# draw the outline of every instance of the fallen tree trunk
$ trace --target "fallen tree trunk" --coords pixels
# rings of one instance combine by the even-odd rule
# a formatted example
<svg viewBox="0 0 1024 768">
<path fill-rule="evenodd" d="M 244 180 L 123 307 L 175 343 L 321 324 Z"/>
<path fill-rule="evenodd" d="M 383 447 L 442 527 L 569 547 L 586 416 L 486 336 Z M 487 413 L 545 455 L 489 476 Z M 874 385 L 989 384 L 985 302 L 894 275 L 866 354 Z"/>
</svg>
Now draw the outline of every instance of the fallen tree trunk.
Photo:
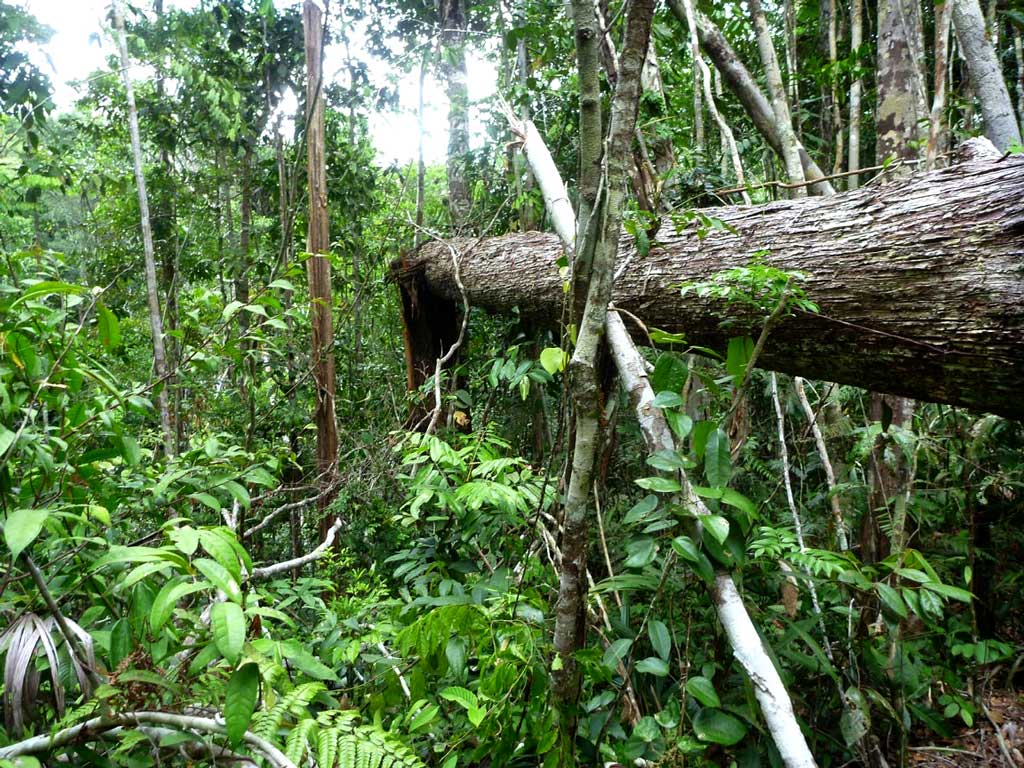
<svg viewBox="0 0 1024 768">
<path fill-rule="evenodd" d="M 759 254 L 771 267 L 807 274 L 801 286 L 820 310 L 817 314 L 795 310 L 774 329 L 758 362 L 764 368 L 926 400 L 961 405 L 1020 419 L 1024 412 L 1024 157 L 1001 158 L 987 142 L 975 140 L 965 145 L 965 162 L 889 185 L 868 187 L 832 197 L 779 202 L 757 207 L 724 207 L 701 212 L 724 222 L 732 230 L 711 229 L 702 240 L 692 225 L 677 232 L 671 221 L 664 222 L 648 255 L 639 256 L 629 236 L 621 241 L 613 303 L 640 318 L 649 327 L 685 334 L 688 343 L 723 350 L 729 336 L 758 335 L 764 316 L 717 301 L 680 296 L 680 283 L 704 280 L 722 270 L 746 265 Z M 478 241 L 453 241 L 460 256 L 461 276 L 470 305 L 502 313 L 517 309 L 523 317 L 556 326 L 561 320 L 565 297 L 556 261 L 562 250 L 555 235 L 527 232 Z M 404 261 L 399 280 L 404 287 L 413 286 L 455 313 L 461 300 L 449 250 L 443 243 L 430 243 Z M 447 311 L 406 317 L 407 322 L 445 327 Z M 634 323 L 631 332 L 644 339 Z"/>
</svg>

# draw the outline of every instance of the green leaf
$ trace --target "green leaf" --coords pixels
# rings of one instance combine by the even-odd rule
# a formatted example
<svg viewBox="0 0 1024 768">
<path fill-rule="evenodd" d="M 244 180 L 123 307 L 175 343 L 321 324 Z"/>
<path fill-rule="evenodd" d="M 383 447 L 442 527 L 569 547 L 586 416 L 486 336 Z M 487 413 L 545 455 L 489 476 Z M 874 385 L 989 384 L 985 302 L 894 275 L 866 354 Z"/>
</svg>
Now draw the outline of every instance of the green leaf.
<svg viewBox="0 0 1024 768">
<path fill-rule="evenodd" d="M 650 490 L 659 493 L 672 493 L 679 492 L 681 489 L 679 482 L 673 479 L 662 477 L 648 477 L 646 478 L 640 478 L 635 481 L 637 485 L 646 490 Z"/>
<path fill-rule="evenodd" d="M 213 530 L 203 529 L 198 532 L 200 541 L 205 551 L 221 566 L 228 572 L 235 581 L 240 584 L 242 580 L 238 556 L 230 544 Z"/>
<path fill-rule="evenodd" d="M 4 538 L 14 560 L 37 538 L 49 516 L 48 509 L 18 509 L 8 515 L 4 525 Z"/>
<path fill-rule="evenodd" d="M 688 679 L 685 687 L 688 694 L 692 696 L 704 706 L 717 708 L 721 706 L 721 702 L 712 682 L 707 677 L 701 676 L 696 676 Z"/>
<path fill-rule="evenodd" d="M 604 653 L 602 662 L 605 667 L 609 669 L 614 670 L 626 657 L 632 644 L 632 640 L 625 638 L 620 638 L 611 643 Z"/>
<path fill-rule="evenodd" d="M 438 695 L 445 700 L 457 703 L 467 710 L 477 708 L 479 704 L 477 697 L 474 693 L 465 688 L 457 686 L 452 686 L 442 690 Z"/>
<path fill-rule="evenodd" d="M 723 487 L 727 486 L 732 475 L 729 439 L 722 429 L 716 429 L 708 435 L 705 453 L 705 475 L 710 485 L 717 487 Z"/>
<path fill-rule="evenodd" d="M 248 509 L 251 505 L 251 499 L 247 490 L 240 484 L 233 480 L 226 480 L 222 485 L 243 508 Z"/>
<path fill-rule="evenodd" d="M 190 557 L 194 554 L 198 547 L 199 543 L 199 532 L 190 526 L 182 526 L 168 531 L 168 537 L 183 554 Z"/>
<path fill-rule="evenodd" d="M 691 462 L 687 459 L 678 451 L 664 449 L 656 452 L 647 458 L 646 463 L 650 466 L 656 469 L 667 472 L 671 472 L 689 468 Z"/>
<path fill-rule="evenodd" d="M 693 427 L 693 421 L 691 417 L 685 413 L 675 410 L 668 410 L 663 412 L 666 420 L 675 437 L 680 441 L 684 440 L 690 433 Z"/>
<path fill-rule="evenodd" d="M 638 672 L 649 674 L 658 677 L 666 677 L 669 673 L 669 668 L 667 662 L 660 658 L 656 657 L 648 657 L 637 662 L 635 667 Z"/>
<path fill-rule="evenodd" d="M 240 586 L 231 574 L 220 564 L 212 560 L 204 558 L 198 558 L 193 561 L 193 565 L 215 586 L 222 591 L 233 603 L 240 604 L 242 597 Z"/>
<path fill-rule="evenodd" d="M 186 595 L 208 588 L 209 585 L 203 582 L 172 582 L 165 584 L 155 598 L 150 613 L 150 627 L 154 633 L 158 632 L 169 619 L 179 600 Z"/>
<path fill-rule="evenodd" d="M 695 569 L 698 573 L 706 582 L 710 582 L 714 575 L 713 568 L 710 561 L 704 553 L 700 551 L 694 541 L 689 536 L 681 536 L 673 539 L 672 544 L 673 549 L 680 557 L 694 565 Z"/>
<path fill-rule="evenodd" d="M 542 366 L 551 376 L 564 370 L 569 362 L 569 356 L 564 350 L 559 347 L 546 347 L 540 354 L 540 362 Z"/>
<path fill-rule="evenodd" d="M 720 710 L 706 707 L 699 712 L 692 722 L 694 732 L 700 740 L 727 746 L 734 745 L 744 738 L 748 730 L 746 725 L 734 716 Z"/>
<path fill-rule="evenodd" d="M 688 372 L 686 364 L 676 355 L 669 353 L 663 353 L 658 356 L 654 368 L 648 379 L 654 392 L 668 391 L 679 392 L 684 388 Z"/>
<path fill-rule="evenodd" d="M 648 494 L 628 511 L 623 520 L 624 524 L 629 525 L 644 520 L 653 512 L 658 508 L 658 497 L 653 494 Z"/>
<path fill-rule="evenodd" d="M 227 684 L 224 711 L 226 730 L 230 744 L 234 747 L 241 742 L 248 728 L 258 700 L 260 677 L 258 665 L 251 662 L 242 665 L 233 673 Z"/>
<path fill-rule="evenodd" d="M 729 340 L 726 361 L 726 370 L 733 378 L 735 386 L 739 386 L 744 376 L 754 348 L 754 340 L 748 336 L 732 338 Z"/>
<path fill-rule="evenodd" d="M 280 278 L 271 282 L 267 287 L 271 289 L 280 289 L 293 292 L 296 290 L 294 284 L 287 280 L 282 278 Z"/>
<path fill-rule="evenodd" d="M 931 582 L 922 584 L 924 588 L 943 596 L 949 598 L 962 602 L 969 603 L 973 598 L 972 594 L 967 590 L 943 583 Z"/>
<path fill-rule="evenodd" d="M 246 631 L 245 619 L 241 609 L 235 602 L 218 602 L 212 607 L 210 616 L 213 638 L 218 650 L 230 664 L 235 665 L 239 658 L 245 641 Z"/>
<path fill-rule="evenodd" d="M 735 490 L 730 488 L 724 488 L 719 498 L 723 503 L 738 509 L 751 517 L 757 517 L 756 505 L 752 501 L 742 494 Z"/>
<path fill-rule="evenodd" d="M 21 296 L 12 303 L 10 309 L 13 309 L 20 304 L 26 301 L 48 295 L 55 294 L 65 294 L 80 295 L 86 291 L 83 287 L 59 281 L 40 281 L 30 286 L 24 290 Z"/>
<path fill-rule="evenodd" d="M 643 539 L 631 541 L 627 544 L 626 549 L 628 556 L 624 564 L 628 568 L 643 568 L 653 562 L 655 558 L 657 550 L 654 539 L 650 538 L 643 538 Z"/>
<path fill-rule="evenodd" d="M 663 659 L 667 661 L 671 653 L 671 638 L 670 633 L 665 623 L 659 620 L 655 619 L 648 622 L 648 637 L 655 652 Z"/>
<path fill-rule="evenodd" d="M 706 531 L 710 533 L 719 544 L 723 544 L 728 536 L 730 528 L 729 522 L 723 517 L 716 515 L 705 515 L 700 518 L 702 525 Z"/>
<path fill-rule="evenodd" d="M 408 725 L 408 730 L 412 732 L 428 724 L 436 718 L 440 710 L 438 706 L 433 704 L 427 704 L 419 709 L 410 721 Z"/>
<path fill-rule="evenodd" d="M 662 409 L 675 408 L 683 405 L 684 401 L 680 395 L 672 391 L 663 391 L 657 393 L 653 401 L 653 406 Z"/>
<path fill-rule="evenodd" d="M 98 331 L 101 344 L 106 348 L 110 350 L 118 348 L 121 343 L 121 335 L 119 322 L 115 314 L 101 302 L 97 304 L 98 318 Z"/>
<path fill-rule="evenodd" d="M 906 606 L 900 595 L 894 588 L 887 584 L 879 582 L 874 585 L 884 605 L 893 613 L 902 618 L 906 618 L 908 614 Z"/>
<path fill-rule="evenodd" d="M 5 454 L 10 446 L 14 443 L 17 434 L 1 424 L 0 427 L 0 458 Z"/>
<path fill-rule="evenodd" d="M 222 504 L 216 497 L 211 494 L 204 492 L 196 492 L 198 493 L 189 494 L 187 498 L 198 501 L 209 508 L 219 513 L 222 509 Z"/>
</svg>

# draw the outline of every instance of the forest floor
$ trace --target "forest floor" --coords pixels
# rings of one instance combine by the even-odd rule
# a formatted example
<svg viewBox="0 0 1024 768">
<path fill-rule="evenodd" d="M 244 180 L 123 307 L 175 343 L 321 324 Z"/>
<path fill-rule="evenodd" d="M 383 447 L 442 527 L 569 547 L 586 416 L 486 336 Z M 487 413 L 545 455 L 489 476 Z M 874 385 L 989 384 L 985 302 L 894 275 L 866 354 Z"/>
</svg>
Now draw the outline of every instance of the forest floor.
<svg viewBox="0 0 1024 768">
<path fill-rule="evenodd" d="M 991 718 L 980 712 L 976 715 L 975 726 L 959 732 L 954 739 L 937 741 L 929 744 L 911 747 L 910 765 L 916 768 L 977 768 L 992 766 L 1016 767 L 1024 765 L 1024 694 L 1012 691 L 994 691 L 985 703 Z M 1008 760 L 996 731 L 997 727 L 1010 760 Z"/>
</svg>

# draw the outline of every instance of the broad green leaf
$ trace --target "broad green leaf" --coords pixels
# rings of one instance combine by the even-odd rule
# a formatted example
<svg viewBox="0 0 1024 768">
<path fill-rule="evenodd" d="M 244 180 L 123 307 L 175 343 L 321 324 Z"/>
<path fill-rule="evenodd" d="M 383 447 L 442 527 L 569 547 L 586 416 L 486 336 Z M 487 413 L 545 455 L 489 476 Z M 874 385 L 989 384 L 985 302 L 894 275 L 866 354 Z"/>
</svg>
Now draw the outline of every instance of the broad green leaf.
<svg viewBox="0 0 1024 768">
<path fill-rule="evenodd" d="M 111 669 L 115 669 L 120 665 L 121 661 L 129 655 L 134 647 L 134 640 L 132 636 L 130 623 L 127 619 L 121 618 L 116 621 L 112 628 L 110 636 L 110 650 L 109 657 Z"/>
<path fill-rule="evenodd" d="M 10 308 L 13 310 L 17 306 L 26 301 L 53 294 L 72 295 L 80 295 L 86 291 L 83 287 L 59 281 L 40 281 L 30 286 L 23 291 L 21 296 L 12 303 Z"/>
<path fill-rule="evenodd" d="M 670 633 L 665 623 L 659 620 L 655 619 L 648 622 L 648 637 L 655 652 L 663 659 L 667 661 L 671 653 L 671 638 Z"/>
<path fill-rule="evenodd" d="M 899 593 L 894 588 L 887 584 L 879 582 L 874 585 L 884 605 L 893 613 L 902 618 L 906 618 L 908 614 L 906 606 Z"/>
<path fill-rule="evenodd" d="M 729 438 L 722 429 L 716 429 L 708 435 L 704 459 L 705 463 L 705 476 L 712 487 L 727 487 L 732 474 L 732 469 L 730 453 Z"/>
<path fill-rule="evenodd" d="M 667 662 L 661 658 L 655 657 L 648 657 L 636 663 L 636 670 L 639 672 L 653 675 L 657 677 L 664 677 L 668 675 L 669 669 Z"/>
<path fill-rule="evenodd" d="M 656 392 L 670 391 L 679 393 L 684 387 L 688 372 L 686 364 L 676 355 L 669 353 L 661 353 L 656 360 L 653 372 L 648 376 L 652 389 Z"/>
<path fill-rule="evenodd" d="M 222 504 L 216 497 L 211 494 L 204 492 L 197 492 L 188 495 L 187 498 L 192 499 L 201 503 L 214 511 L 219 513 L 222 509 Z"/>
<path fill-rule="evenodd" d="M 682 441 L 690 434 L 693 427 L 693 419 L 685 413 L 675 410 L 665 410 L 664 415 L 666 420 L 677 440 Z"/>
<path fill-rule="evenodd" d="M 648 477 L 646 478 L 640 478 L 635 481 L 637 485 L 646 490 L 650 490 L 659 493 L 670 493 L 679 492 L 681 489 L 679 482 L 673 479 L 662 477 Z"/>
<path fill-rule="evenodd" d="M 436 718 L 439 712 L 439 706 L 432 704 L 427 704 L 419 709 L 409 722 L 408 726 L 408 730 L 412 732 L 428 724 Z"/>
<path fill-rule="evenodd" d="M 183 554 L 190 557 L 194 554 L 198 547 L 199 543 L 199 532 L 194 528 L 190 526 L 177 527 L 168 532 L 168 537 Z"/>
<path fill-rule="evenodd" d="M 258 700 L 260 677 L 258 665 L 250 662 L 237 668 L 228 681 L 225 698 L 224 713 L 227 736 L 231 745 L 236 746 L 241 742 L 248 728 Z"/>
<path fill-rule="evenodd" d="M 235 602 L 218 602 L 212 607 L 210 616 L 212 633 L 217 648 L 227 661 L 233 665 L 237 664 L 245 641 L 246 631 L 245 619 L 241 609 Z"/>
<path fill-rule="evenodd" d="M 121 343 L 121 335 L 119 323 L 115 314 L 102 303 L 97 303 L 98 319 L 98 332 L 101 343 L 104 347 L 110 350 L 118 348 Z"/>
<path fill-rule="evenodd" d="M 703 458 L 706 450 L 709 435 L 715 430 L 716 426 L 714 422 L 710 421 L 700 421 L 693 425 L 690 433 L 692 446 L 694 452 L 698 458 Z"/>
<path fill-rule="evenodd" d="M 632 644 L 632 640 L 625 638 L 620 638 L 611 643 L 604 654 L 602 663 L 606 668 L 614 670 L 626 657 Z"/>
<path fill-rule="evenodd" d="M 251 499 L 247 490 L 239 483 L 233 480 L 226 480 L 221 484 L 243 508 L 248 509 L 251 505 Z"/>
<path fill-rule="evenodd" d="M 729 340 L 726 361 L 726 370 L 732 376 L 735 385 L 739 386 L 744 376 L 754 348 L 754 340 L 748 336 L 732 338 Z"/>
<path fill-rule="evenodd" d="M 167 582 L 154 599 L 150 614 L 150 627 L 154 633 L 159 631 L 169 619 L 179 600 L 186 595 L 208 588 L 209 585 L 203 582 Z"/>
<path fill-rule="evenodd" d="M 710 582 L 714 575 L 713 567 L 705 554 L 701 552 L 693 540 L 687 536 L 682 536 L 674 538 L 671 545 L 679 556 L 693 565 L 700 576 L 706 581 Z"/>
<path fill-rule="evenodd" d="M 0 425 L 0 457 L 2 457 L 7 451 L 10 446 L 14 443 L 16 436 L 16 432 L 12 431 L 3 425 Z"/>
<path fill-rule="evenodd" d="M 705 515 L 700 518 L 702 526 L 712 535 L 719 544 L 723 544 L 728 536 L 730 527 L 728 521 L 723 517 L 716 515 Z"/>
<path fill-rule="evenodd" d="M 540 362 L 543 368 L 552 376 L 564 370 L 569 362 L 569 355 L 562 349 L 558 347 L 547 347 L 540 352 Z"/>
<path fill-rule="evenodd" d="M 337 682 L 338 678 L 334 671 L 325 665 L 300 643 L 296 640 L 286 640 L 280 644 L 281 652 L 289 661 L 305 675 L 316 680 Z"/>
<path fill-rule="evenodd" d="M 729 746 L 738 743 L 747 733 L 747 726 L 737 718 L 721 710 L 710 708 L 703 708 L 692 721 L 694 733 L 703 741 Z"/>
<path fill-rule="evenodd" d="M 719 499 L 724 503 L 738 509 L 752 518 L 757 516 L 757 511 L 756 506 L 752 501 L 742 494 L 735 490 L 730 488 L 724 488 Z"/>
<path fill-rule="evenodd" d="M 480 707 L 473 707 L 467 711 L 467 716 L 470 722 L 474 727 L 479 726 L 486 716 L 487 712 L 486 708 Z"/>
<path fill-rule="evenodd" d="M 4 524 L 4 538 L 14 560 L 37 538 L 50 514 L 46 509 L 18 509 L 9 514 Z"/>
<path fill-rule="evenodd" d="M 942 583 L 929 582 L 923 584 L 923 587 L 945 597 L 967 603 L 971 601 L 973 596 L 969 591 L 964 589 Z"/>
<path fill-rule="evenodd" d="M 443 689 L 438 695 L 443 699 L 457 703 L 465 709 L 468 710 L 478 707 L 479 703 L 476 695 L 472 692 L 465 688 L 457 686 L 453 686 Z"/>
<path fill-rule="evenodd" d="M 233 576 L 220 564 L 212 560 L 204 558 L 198 558 L 193 561 L 193 565 L 215 586 L 222 591 L 233 603 L 240 604 L 242 597 L 240 586 Z"/>
<path fill-rule="evenodd" d="M 643 539 L 631 541 L 627 544 L 626 549 L 628 555 L 624 565 L 628 568 L 643 568 L 653 562 L 655 558 L 657 550 L 655 541 L 651 538 L 643 538 Z"/>
<path fill-rule="evenodd" d="M 685 687 L 688 694 L 692 696 L 705 707 L 720 707 L 721 703 L 718 695 L 711 680 L 703 676 L 695 676 L 688 679 Z"/>
<path fill-rule="evenodd" d="M 293 283 L 283 278 L 279 278 L 268 284 L 267 288 L 274 288 L 294 292 L 296 289 Z"/>
<path fill-rule="evenodd" d="M 678 451 L 664 449 L 656 452 L 647 458 L 646 463 L 650 466 L 660 471 L 671 472 L 689 468 L 692 463 L 687 459 Z"/>
<path fill-rule="evenodd" d="M 653 494 L 649 494 L 630 509 L 623 519 L 623 523 L 628 525 L 645 519 L 658 508 L 658 497 Z"/>
<path fill-rule="evenodd" d="M 675 392 L 671 391 L 662 391 L 657 394 L 652 402 L 653 406 L 661 409 L 674 408 L 684 405 L 684 402 L 681 396 Z"/>
<path fill-rule="evenodd" d="M 197 534 L 204 550 L 221 566 L 226 570 L 238 584 L 242 581 L 238 557 L 235 551 L 227 541 L 212 530 L 200 529 Z"/>
</svg>

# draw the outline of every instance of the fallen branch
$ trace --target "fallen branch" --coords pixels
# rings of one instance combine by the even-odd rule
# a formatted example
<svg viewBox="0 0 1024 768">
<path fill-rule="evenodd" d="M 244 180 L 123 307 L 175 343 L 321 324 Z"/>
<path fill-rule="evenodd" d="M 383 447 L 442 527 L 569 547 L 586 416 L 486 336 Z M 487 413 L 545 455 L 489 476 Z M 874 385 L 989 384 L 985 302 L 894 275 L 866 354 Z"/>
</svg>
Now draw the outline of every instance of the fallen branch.
<svg viewBox="0 0 1024 768">
<path fill-rule="evenodd" d="M 166 726 L 178 731 L 196 731 L 221 735 L 226 735 L 225 724 L 212 718 L 157 711 L 138 711 L 95 718 L 58 731 L 54 734 L 37 736 L 0 748 L 0 759 L 12 759 L 19 756 L 43 753 L 83 740 L 93 740 L 97 737 L 122 728 L 140 725 Z M 271 743 L 247 730 L 242 740 L 266 759 L 273 768 L 298 768 L 287 756 Z"/>
<path fill-rule="evenodd" d="M 787 768 L 815 768 L 816 764 L 798 724 L 788 692 L 763 645 L 730 574 L 719 571 L 708 587 L 721 623 L 728 637 L 735 657 L 749 677 L 770 734 Z M 653 405 L 654 395 L 640 356 L 617 313 L 609 312 L 607 319 L 607 339 L 621 381 L 637 414 L 646 446 L 650 453 L 675 448 L 675 440 L 661 410 Z M 707 507 L 694 492 L 684 471 L 679 471 L 683 505 L 698 517 L 711 514 Z"/>
<path fill-rule="evenodd" d="M 338 531 L 342 525 L 342 521 L 339 516 L 328 530 L 322 543 L 310 552 L 299 557 L 254 569 L 250 577 L 250 581 L 262 580 L 290 570 L 299 568 L 322 557 L 332 545 Z"/>
</svg>

